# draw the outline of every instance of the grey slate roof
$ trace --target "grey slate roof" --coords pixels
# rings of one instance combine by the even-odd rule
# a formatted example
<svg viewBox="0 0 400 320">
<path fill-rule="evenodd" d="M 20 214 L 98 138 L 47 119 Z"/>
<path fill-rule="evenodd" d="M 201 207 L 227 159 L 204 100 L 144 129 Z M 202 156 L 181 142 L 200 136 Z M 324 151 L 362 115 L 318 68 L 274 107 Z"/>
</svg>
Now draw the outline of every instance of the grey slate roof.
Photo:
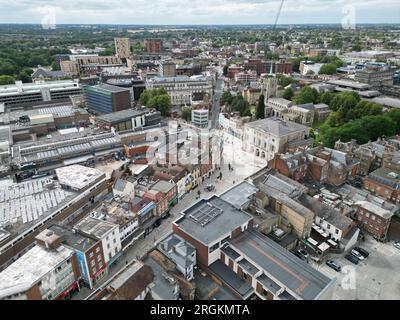
<svg viewBox="0 0 400 320">
<path fill-rule="evenodd" d="M 308 129 L 308 127 L 304 125 L 297 123 L 289 121 L 284 121 L 275 117 L 269 117 L 271 118 L 262 119 L 258 120 L 245 124 L 245 127 L 249 127 L 258 130 L 266 132 L 278 137 L 284 136 L 292 133 L 302 131 Z"/>
<path fill-rule="evenodd" d="M 238 250 L 259 267 L 263 269 L 266 274 L 278 284 L 283 286 L 288 290 L 296 294 L 305 300 L 309 300 L 316 299 L 325 289 L 333 284 L 332 280 L 313 268 L 293 254 L 283 248 L 272 240 L 255 232 L 245 232 L 235 238 L 230 240 L 229 244 Z"/>
<path fill-rule="evenodd" d="M 254 289 L 227 266 L 220 260 L 218 260 L 209 266 L 210 270 L 216 274 L 220 278 L 242 297 L 247 297 L 254 292 Z"/>
</svg>

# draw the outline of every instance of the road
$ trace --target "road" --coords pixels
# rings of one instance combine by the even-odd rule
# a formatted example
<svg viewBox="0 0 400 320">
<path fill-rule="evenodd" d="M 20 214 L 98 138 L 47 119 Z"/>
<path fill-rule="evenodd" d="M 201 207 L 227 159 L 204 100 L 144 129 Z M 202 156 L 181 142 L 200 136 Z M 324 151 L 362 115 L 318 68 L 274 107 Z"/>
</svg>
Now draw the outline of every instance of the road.
<svg viewBox="0 0 400 320">
<path fill-rule="evenodd" d="M 257 161 L 253 155 L 241 150 L 241 141 L 219 130 L 218 133 L 222 137 L 224 142 L 223 163 L 220 170 L 217 170 L 198 187 L 192 190 L 183 197 L 170 211 L 170 217 L 165 220 L 145 238 L 139 240 L 125 250 L 122 259 L 115 265 L 111 267 L 107 276 L 100 280 L 94 289 L 82 288 L 80 292 L 73 296 L 72 300 L 82 300 L 89 296 L 94 291 L 100 287 L 105 286 L 109 283 L 111 279 L 129 263 L 141 258 L 154 247 L 156 242 L 172 231 L 172 222 L 179 217 L 180 213 L 186 208 L 198 200 L 198 190 L 200 190 L 200 198 L 207 198 L 215 194 L 220 194 L 226 190 L 258 170 L 266 164 L 261 161 Z M 215 191 L 211 192 L 204 191 L 205 184 L 213 184 L 215 187 Z M 234 171 L 229 171 L 228 164 L 232 165 Z M 219 175 L 222 171 L 222 179 L 219 181 Z"/>
</svg>

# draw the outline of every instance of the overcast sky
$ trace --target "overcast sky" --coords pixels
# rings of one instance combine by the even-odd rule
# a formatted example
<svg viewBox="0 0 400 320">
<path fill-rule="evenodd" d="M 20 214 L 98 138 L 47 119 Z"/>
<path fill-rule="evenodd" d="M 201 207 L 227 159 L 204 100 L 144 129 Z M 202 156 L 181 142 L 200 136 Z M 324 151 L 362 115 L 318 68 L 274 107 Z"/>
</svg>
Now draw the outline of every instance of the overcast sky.
<svg viewBox="0 0 400 320">
<path fill-rule="evenodd" d="M 0 0 L 0 23 L 41 23 L 42 19 L 50 12 L 55 12 L 56 23 L 95 24 L 99 23 L 110 24 L 272 24 L 274 20 L 281 1 L 277 0 L 10 0 Z M 400 0 L 285 0 L 278 23 L 285 24 L 322 23 L 340 23 L 355 11 L 355 23 L 400 23 Z"/>
</svg>

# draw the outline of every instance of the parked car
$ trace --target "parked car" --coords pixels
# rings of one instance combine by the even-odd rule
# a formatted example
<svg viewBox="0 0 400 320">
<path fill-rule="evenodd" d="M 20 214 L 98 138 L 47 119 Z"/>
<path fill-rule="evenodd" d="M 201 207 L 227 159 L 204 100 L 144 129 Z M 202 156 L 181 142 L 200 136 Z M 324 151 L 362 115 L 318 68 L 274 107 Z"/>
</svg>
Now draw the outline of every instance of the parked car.
<svg viewBox="0 0 400 320">
<path fill-rule="evenodd" d="M 297 256 L 301 259 L 307 262 L 308 262 L 309 256 L 309 255 L 304 249 L 300 249 L 296 251 L 295 255 Z"/>
<path fill-rule="evenodd" d="M 215 190 L 215 186 L 210 184 L 208 184 L 204 189 L 204 191 L 209 191 L 210 192 Z"/>
<path fill-rule="evenodd" d="M 349 261 L 352 262 L 352 263 L 357 265 L 359 263 L 359 259 L 355 256 L 352 254 L 348 254 L 344 257 Z"/>
<path fill-rule="evenodd" d="M 339 272 L 341 271 L 341 266 L 339 264 L 332 260 L 327 260 L 326 263 L 327 265 L 336 271 Z"/>
<path fill-rule="evenodd" d="M 393 247 L 397 247 L 395 248 L 400 249 L 400 241 L 395 241 L 393 245 L 395 246 Z"/>
<path fill-rule="evenodd" d="M 353 249 L 357 251 L 363 256 L 365 257 L 363 258 L 367 258 L 368 257 L 370 253 L 366 250 L 362 248 L 358 247 L 356 247 Z"/>
<path fill-rule="evenodd" d="M 355 256 L 357 258 L 362 261 L 362 260 L 366 259 L 365 258 L 361 253 L 354 249 L 352 249 L 351 252 L 351 254 Z"/>
</svg>

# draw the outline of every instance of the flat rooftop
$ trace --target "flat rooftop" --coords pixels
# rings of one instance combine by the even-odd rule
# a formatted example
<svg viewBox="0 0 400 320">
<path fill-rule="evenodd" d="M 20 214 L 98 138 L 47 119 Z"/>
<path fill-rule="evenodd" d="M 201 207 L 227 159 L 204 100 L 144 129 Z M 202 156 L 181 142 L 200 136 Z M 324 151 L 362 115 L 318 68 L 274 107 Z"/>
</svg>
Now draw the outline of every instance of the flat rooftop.
<svg viewBox="0 0 400 320">
<path fill-rule="evenodd" d="M 175 184 L 162 180 L 161 180 L 157 182 L 150 188 L 153 190 L 160 191 L 158 192 L 168 193 L 173 187 L 174 189 Z"/>
<path fill-rule="evenodd" d="M 55 170 L 59 183 L 64 186 L 67 186 L 75 190 L 79 190 L 83 189 L 88 186 L 93 184 L 97 179 L 104 175 L 104 173 L 98 170 L 93 168 L 89 168 L 81 165 L 72 165 L 70 166 L 62 167 Z"/>
<path fill-rule="evenodd" d="M 119 227 L 115 224 L 105 221 L 89 216 L 88 216 L 77 223 L 74 227 L 74 228 L 79 230 L 84 233 L 87 234 L 91 235 L 99 239 L 103 238 L 106 234 Z"/>
<path fill-rule="evenodd" d="M 206 245 L 208 245 L 252 219 L 250 215 L 237 209 L 231 204 L 215 195 L 208 199 L 201 199 L 193 205 L 182 212 L 183 216 L 177 219 L 174 223 L 181 229 L 192 237 Z"/>
<path fill-rule="evenodd" d="M 15 84 L 4 85 L 0 86 L 0 98 L 8 96 L 31 93 L 40 93 L 42 89 L 47 88 L 51 90 L 64 89 L 81 88 L 78 82 L 71 80 L 60 80 L 58 81 L 49 81 L 43 82 L 45 81 L 34 83 L 21 83 L 19 86 Z"/>
<path fill-rule="evenodd" d="M 52 226 L 47 229 L 51 231 L 55 234 L 61 237 L 64 244 L 74 249 L 79 251 L 84 252 L 93 247 L 98 241 L 98 240 L 83 235 L 72 231 L 73 230 L 57 225 Z"/>
<path fill-rule="evenodd" d="M 244 255 L 254 263 L 259 268 L 263 270 L 265 274 L 277 284 L 290 290 L 299 296 L 303 299 L 308 300 L 316 299 L 323 291 L 334 282 L 330 279 L 270 239 L 255 232 L 245 232 L 228 242 L 233 248 Z"/>
<path fill-rule="evenodd" d="M 53 270 L 73 255 L 73 251 L 63 246 L 58 247 L 56 250 L 47 250 L 40 246 L 36 245 L 4 270 L 0 274 L 0 298 L 16 293 L 23 292 L 30 288 L 47 274 Z"/>
<path fill-rule="evenodd" d="M 125 92 L 129 92 L 129 89 L 111 85 L 103 83 L 93 86 L 86 87 L 87 90 L 92 91 L 101 91 L 99 92 L 105 91 L 113 93 Z"/>
<path fill-rule="evenodd" d="M 122 121 L 126 121 L 131 119 L 145 114 L 149 112 L 148 109 L 139 110 L 131 109 L 126 109 L 128 110 L 124 110 L 110 113 L 99 116 L 96 119 L 103 122 L 114 124 L 114 123 L 118 123 Z"/>
<path fill-rule="evenodd" d="M 220 198 L 231 204 L 238 209 L 242 208 L 243 206 L 249 202 L 251 197 L 258 189 L 253 185 L 247 181 L 242 181 L 242 182 L 236 185 L 220 195 Z"/>
</svg>

